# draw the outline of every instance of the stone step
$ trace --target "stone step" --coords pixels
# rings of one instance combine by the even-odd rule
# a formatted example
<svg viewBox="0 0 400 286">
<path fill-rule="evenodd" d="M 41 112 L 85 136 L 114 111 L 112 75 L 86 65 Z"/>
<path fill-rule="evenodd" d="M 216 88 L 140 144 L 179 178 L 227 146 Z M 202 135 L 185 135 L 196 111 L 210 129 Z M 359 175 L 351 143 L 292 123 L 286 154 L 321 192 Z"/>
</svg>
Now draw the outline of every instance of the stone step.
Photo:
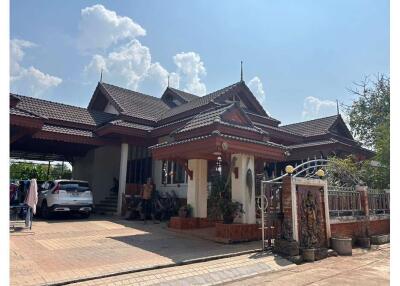
<svg viewBox="0 0 400 286">
<path fill-rule="evenodd" d="M 112 214 L 117 212 L 117 208 L 109 208 L 103 207 L 97 208 L 98 207 L 94 208 L 94 212 L 99 214 L 103 213 L 108 214 Z"/>
<path fill-rule="evenodd" d="M 115 208 L 114 207 L 116 208 L 118 204 L 117 203 L 107 202 L 101 202 L 97 204 L 96 203 L 96 208 L 101 207 L 111 207 Z"/>
</svg>

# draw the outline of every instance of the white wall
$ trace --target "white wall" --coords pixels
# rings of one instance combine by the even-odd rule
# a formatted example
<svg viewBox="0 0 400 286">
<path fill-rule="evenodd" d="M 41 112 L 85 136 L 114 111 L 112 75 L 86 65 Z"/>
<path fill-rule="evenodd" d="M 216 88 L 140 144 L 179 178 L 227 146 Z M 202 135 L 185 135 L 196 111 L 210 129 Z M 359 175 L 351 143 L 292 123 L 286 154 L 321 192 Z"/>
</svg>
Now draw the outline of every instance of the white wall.
<svg viewBox="0 0 400 286">
<path fill-rule="evenodd" d="M 119 178 L 120 150 L 120 146 L 105 146 L 94 149 L 88 152 L 85 157 L 78 157 L 74 158 L 73 170 L 72 174 L 74 179 L 79 179 L 88 181 L 92 187 L 95 204 L 100 202 L 105 197 L 109 194 L 109 190 L 113 187 L 113 177 Z"/>
</svg>

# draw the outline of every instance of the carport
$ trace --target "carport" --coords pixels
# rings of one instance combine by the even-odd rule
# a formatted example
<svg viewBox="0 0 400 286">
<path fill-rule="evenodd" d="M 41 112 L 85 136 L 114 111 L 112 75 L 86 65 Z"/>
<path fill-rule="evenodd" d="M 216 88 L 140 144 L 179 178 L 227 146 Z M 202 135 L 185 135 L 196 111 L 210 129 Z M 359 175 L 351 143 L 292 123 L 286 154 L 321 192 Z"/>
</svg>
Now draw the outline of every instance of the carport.
<svg viewBox="0 0 400 286">
<path fill-rule="evenodd" d="M 126 166 L 128 144 L 142 144 L 145 133 L 136 132 L 130 128 L 120 128 L 111 123 L 115 117 L 114 114 L 81 108 L 48 101 L 11 94 L 10 99 L 10 159 L 19 159 L 41 161 L 60 161 L 69 162 L 73 168 L 72 178 L 89 181 L 92 187 L 95 205 L 108 195 L 110 189 L 113 185 L 113 178 L 119 178 L 120 188 L 125 189 Z M 121 162 L 121 156 L 125 157 Z"/>
</svg>

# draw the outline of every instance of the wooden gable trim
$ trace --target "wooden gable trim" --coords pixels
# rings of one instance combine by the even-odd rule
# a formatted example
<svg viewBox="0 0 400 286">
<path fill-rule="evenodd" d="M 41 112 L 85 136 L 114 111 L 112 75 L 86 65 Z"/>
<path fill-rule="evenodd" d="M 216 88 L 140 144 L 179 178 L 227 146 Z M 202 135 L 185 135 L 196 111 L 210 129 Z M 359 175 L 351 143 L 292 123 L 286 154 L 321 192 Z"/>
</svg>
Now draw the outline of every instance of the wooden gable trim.
<svg viewBox="0 0 400 286">
<path fill-rule="evenodd" d="M 341 136 L 342 137 L 352 140 L 354 140 L 354 139 L 351 133 L 341 116 L 339 115 L 335 121 L 329 129 L 328 129 L 331 134 L 340 135 L 338 136 L 342 135 L 332 131 L 332 129 L 339 127 L 344 131 L 344 136 Z"/>
<path fill-rule="evenodd" d="M 123 113 L 124 111 L 120 105 L 119 107 L 119 105 L 108 92 L 100 82 L 99 82 L 94 92 L 90 101 L 87 109 L 97 110 L 94 107 L 95 102 L 98 96 L 103 95 L 114 107 L 119 113 Z M 99 110 L 102 111 L 104 110 Z"/>
</svg>

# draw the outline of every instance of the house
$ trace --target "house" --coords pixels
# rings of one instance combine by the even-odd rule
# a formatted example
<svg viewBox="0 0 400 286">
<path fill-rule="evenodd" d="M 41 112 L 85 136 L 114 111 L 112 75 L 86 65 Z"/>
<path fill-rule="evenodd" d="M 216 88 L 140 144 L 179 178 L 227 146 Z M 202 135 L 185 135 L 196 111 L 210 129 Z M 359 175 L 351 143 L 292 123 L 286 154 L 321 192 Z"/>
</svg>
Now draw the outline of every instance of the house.
<svg viewBox="0 0 400 286">
<path fill-rule="evenodd" d="M 89 181 L 93 189 L 95 204 L 100 205 L 109 194 L 114 178 L 119 179 L 119 194 L 118 205 L 113 208 L 121 214 L 124 195 L 137 193 L 148 177 L 152 177 L 157 189 L 161 191 L 175 191 L 180 198 L 187 199 L 194 208 L 195 216 L 202 217 L 206 216 L 207 185 L 209 176 L 215 169 L 233 161 L 236 167 L 232 192 L 235 199 L 245 203 L 250 217 L 243 219 L 252 222 L 253 203 L 243 196 L 246 172 L 251 169 L 252 175 L 267 172 L 269 176 L 279 174 L 287 164 L 293 164 L 312 157 L 344 156 L 352 153 L 360 160 L 373 156 L 372 152 L 362 147 L 353 137 L 339 114 L 323 118 L 281 126 L 281 122 L 267 114 L 243 80 L 201 97 L 168 86 L 160 98 L 151 96 L 103 82 L 98 83 L 87 108 L 78 107 L 10 93 L 10 153 L 12 158 L 68 161 L 73 165 L 73 178 Z"/>
</svg>

